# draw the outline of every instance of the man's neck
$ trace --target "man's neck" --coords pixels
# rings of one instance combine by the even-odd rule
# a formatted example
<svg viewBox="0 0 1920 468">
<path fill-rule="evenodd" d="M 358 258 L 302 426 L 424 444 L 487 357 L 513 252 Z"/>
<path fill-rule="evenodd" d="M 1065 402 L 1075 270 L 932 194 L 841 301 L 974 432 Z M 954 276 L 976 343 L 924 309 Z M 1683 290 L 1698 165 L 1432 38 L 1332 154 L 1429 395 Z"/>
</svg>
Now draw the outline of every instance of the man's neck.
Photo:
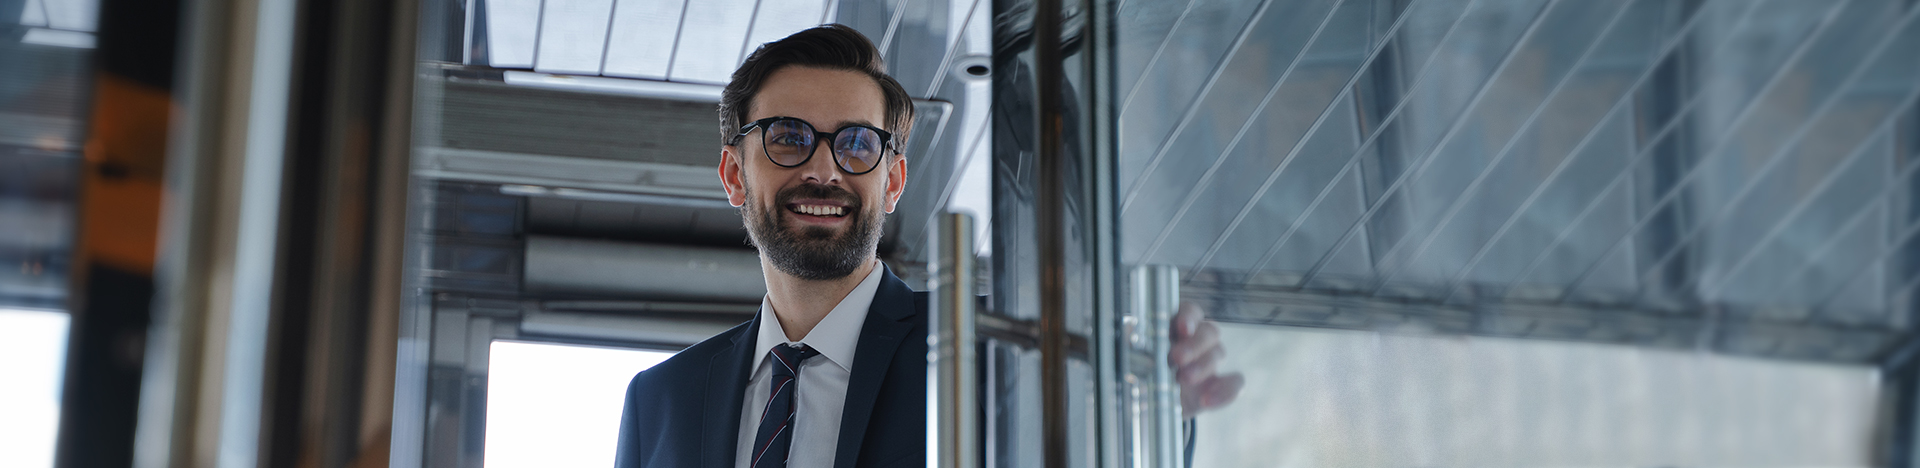
<svg viewBox="0 0 1920 468">
<path fill-rule="evenodd" d="M 800 341 L 878 266 L 878 261 L 871 256 L 852 273 L 842 278 L 823 280 L 807 280 L 798 278 L 774 268 L 763 256 L 762 265 L 768 291 L 768 299 L 789 341 Z"/>
</svg>

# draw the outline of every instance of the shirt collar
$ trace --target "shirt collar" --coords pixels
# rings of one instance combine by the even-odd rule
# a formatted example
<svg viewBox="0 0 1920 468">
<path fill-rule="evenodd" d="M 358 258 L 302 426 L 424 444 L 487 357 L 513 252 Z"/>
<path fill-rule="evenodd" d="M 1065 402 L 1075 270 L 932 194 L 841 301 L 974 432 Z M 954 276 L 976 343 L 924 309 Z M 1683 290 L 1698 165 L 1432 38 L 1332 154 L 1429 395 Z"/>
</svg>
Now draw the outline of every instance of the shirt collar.
<svg viewBox="0 0 1920 468">
<path fill-rule="evenodd" d="M 857 341 L 881 279 L 885 266 L 877 261 L 870 273 L 831 310 L 800 342 L 806 344 L 837 365 L 850 372 L 852 368 Z M 788 343 L 784 330 L 776 316 L 769 299 L 763 296 L 759 319 L 760 325 L 756 340 L 753 369 L 757 369 L 774 346 Z"/>
</svg>

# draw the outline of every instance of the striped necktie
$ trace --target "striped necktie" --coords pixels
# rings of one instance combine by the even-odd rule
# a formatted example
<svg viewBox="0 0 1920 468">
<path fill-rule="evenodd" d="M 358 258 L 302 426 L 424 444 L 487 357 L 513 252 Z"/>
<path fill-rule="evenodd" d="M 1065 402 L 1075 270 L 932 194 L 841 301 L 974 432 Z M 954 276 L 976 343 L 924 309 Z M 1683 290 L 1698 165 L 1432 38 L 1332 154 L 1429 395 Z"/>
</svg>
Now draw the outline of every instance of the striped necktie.
<svg viewBox="0 0 1920 468">
<path fill-rule="evenodd" d="M 798 371 L 805 360 L 820 353 L 805 345 L 776 345 L 771 351 L 772 377 L 770 381 L 771 390 L 757 430 L 750 468 L 785 468 L 791 442 L 796 409 L 794 397 Z"/>
</svg>

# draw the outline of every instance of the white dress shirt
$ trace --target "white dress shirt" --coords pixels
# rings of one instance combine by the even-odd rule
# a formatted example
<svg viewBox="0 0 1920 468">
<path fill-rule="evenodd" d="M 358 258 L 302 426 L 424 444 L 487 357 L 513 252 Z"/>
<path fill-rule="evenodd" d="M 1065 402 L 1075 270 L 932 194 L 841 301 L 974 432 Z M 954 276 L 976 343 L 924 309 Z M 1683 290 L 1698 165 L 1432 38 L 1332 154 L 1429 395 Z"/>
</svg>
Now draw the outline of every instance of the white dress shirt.
<svg viewBox="0 0 1920 468">
<path fill-rule="evenodd" d="M 800 341 L 821 354 L 806 360 L 799 369 L 794 395 L 796 412 L 787 465 L 791 468 L 829 468 L 834 461 L 845 398 L 858 340 L 885 266 L 876 264 L 870 273 L 851 291 Z M 790 343 L 769 301 L 764 296 L 758 319 L 760 324 L 755 344 L 753 369 L 742 404 L 735 465 L 740 468 L 749 468 L 762 412 L 770 391 L 771 367 L 767 358 L 772 347 Z"/>
</svg>

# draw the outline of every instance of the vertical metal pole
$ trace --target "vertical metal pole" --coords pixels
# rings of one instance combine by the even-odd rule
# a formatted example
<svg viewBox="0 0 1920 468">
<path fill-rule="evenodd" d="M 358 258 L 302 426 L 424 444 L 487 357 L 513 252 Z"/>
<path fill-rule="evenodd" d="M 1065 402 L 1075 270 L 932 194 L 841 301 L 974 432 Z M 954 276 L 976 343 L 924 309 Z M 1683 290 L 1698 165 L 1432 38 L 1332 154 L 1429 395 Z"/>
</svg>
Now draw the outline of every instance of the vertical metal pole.
<svg viewBox="0 0 1920 468">
<path fill-rule="evenodd" d="M 1171 349 L 1171 326 L 1179 301 L 1179 271 L 1171 265 L 1145 265 L 1133 270 L 1130 306 L 1124 324 L 1126 357 L 1122 358 L 1123 377 L 1127 383 L 1125 406 L 1127 437 L 1132 450 L 1127 465 L 1134 468 L 1154 467 L 1167 468 L 1179 466 L 1181 452 L 1179 390 L 1167 357 Z"/>
<path fill-rule="evenodd" d="M 973 220 L 969 214 L 948 213 L 939 216 L 937 227 L 931 235 L 930 279 L 932 332 L 929 336 L 928 388 L 932 389 L 928 433 L 932 438 L 927 467 L 932 468 L 975 468 L 980 466 L 978 383 L 975 331 L 974 257 Z"/>
<path fill-rule="evenodd" d="M 1066 279 L 1066 184 L 1068 175 L 1065 147 L 1067 133 L 1062 84 L 1066 79 L 1061 48 L 1062 0 L 1036 0 L 1034 4 L 1033 33 L 1038 134 L 1035 206 L 1039 283 L 1043 466 L 1051 468 L 1065 468 L 1068 458 L 1067 342 L 1066 317 L 1067 288 Z"/>
<path fill-rule="evenodd" d="M 156 280 L 158 322 L 148 349 L 134 465 L 145 467 L 176 466 L 242 467 L 262 465 L 261 445 L 271 427 L 262 424 L 269 372 L 267 340 L 278 290 L 276 256 L 280 248 L 283 163 L 286 151 L 299 2 L 291 0 L 198 0 L 184 3 L 190 33 L 184 36 L 183 111 L 172 136 L 168 187 L 181 193 L 181 200 L 169 201 Z"/>
<path fill-rule="evenodd" d="M 1124 275 L 1118 264 L 1119 211 L 1117 207 L 1117 125 L 1115 50 L 1116 8 L 1126 0 L 1079 0 L 1086 14 L 1081 37 L 1084 49 L 1079 54 L 1090 88 L 1081 93 L 1083 115 L 1089 116 L 1080 126 L 1085 135 L 1084 145 L 1089 151 L 1083 160 L 1086 171 L 1082 177 L 1090 186 L 1086 201 L 1092 209 L 1087 217 L 1092 275 L 1096 368 L 1098 443 L 1096 466 L 1123 466 L 1128 458 L 1126 452 L 1128 384 L 1125 372 L 1128 340 L 1125 314 L 1132 313 L 1119 291 L 1127 291 Z"/>
</svg>

